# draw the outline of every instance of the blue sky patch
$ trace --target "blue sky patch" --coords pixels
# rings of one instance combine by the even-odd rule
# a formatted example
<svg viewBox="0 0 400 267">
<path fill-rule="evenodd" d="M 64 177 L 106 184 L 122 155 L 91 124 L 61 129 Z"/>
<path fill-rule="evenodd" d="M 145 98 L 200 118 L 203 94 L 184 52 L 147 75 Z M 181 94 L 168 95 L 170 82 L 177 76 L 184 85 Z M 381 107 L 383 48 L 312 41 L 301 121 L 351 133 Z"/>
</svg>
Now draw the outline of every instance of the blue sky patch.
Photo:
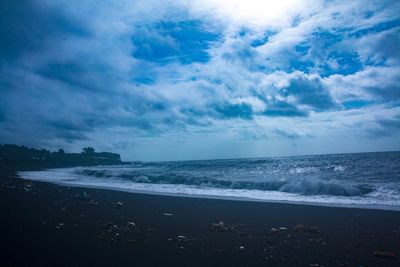
<svg viewBox="0 0 400 267">
<path fill-rule="evenodd" d="M 382 22 L 371 27 L 359 30 L 357 30 L 351 33 L 349 33 L 349 36 L 352 37 L 359 38 L 368 34 L 372 34 L 377 33 L 391 29 L 400 26 L 400 19 L 396 19 L 398 20 L 394 20 Z"/>
<path fill-rule="evenodd" d="M 193 62 L 199 62 L 204 63 L 211 59 L 207 51 L 210 47 L 211 43 L 216 42 L 221 38 L 221 35 L 209 25 L 205 25 L 202 21 L 197 20 L 177 21 L 164 21 L 151 26 L 141 27 L 137 29 L 132 37 L 132 41 L 135 47 L 133 54 L 134 58 L 160 63 L 167 63 L 176 60 L 184 64 L 189 64 Z"/>
<path fill-rule="evenodd" d="M 345 109 L 359 109 L 367 106 L 373 103 L 371 101 L 361 100 L 350 100 L 342 103 Z"/>
<path fill-rule="evenodd" d="M 328 64 L 322 66 L 322 70 L 321 75 L 323 77 L 328 76 L 334 74 L 339 74 L 346 75 L 353 74 L 361 70 L 363 67 L 358 55 L 355 53 L 333 51 L 327 56 Z"/>
</svg>

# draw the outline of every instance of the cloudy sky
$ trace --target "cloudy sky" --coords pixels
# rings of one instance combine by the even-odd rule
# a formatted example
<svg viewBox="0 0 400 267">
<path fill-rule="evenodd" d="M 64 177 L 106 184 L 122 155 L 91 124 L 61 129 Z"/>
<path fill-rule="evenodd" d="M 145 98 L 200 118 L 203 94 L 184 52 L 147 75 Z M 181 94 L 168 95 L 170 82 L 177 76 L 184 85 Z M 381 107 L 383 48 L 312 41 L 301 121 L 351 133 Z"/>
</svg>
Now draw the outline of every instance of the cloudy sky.
<svg viewBox="0 0 400 267">
<path fill-rule="evenodd" d="M 125 160 L 170 160 L 273 156 L 368 151 L 400 150 L 400 1 L 348 1 L 188 0 L 128 0 L 112 1 L 78 0 L 1 0 L 0 17 L 0 143 L 14 143 L 53 149 L 61 147 L 68 151 L 78 151 L 87 144 L 101 150 L 120 152 Z"/>
</svg>

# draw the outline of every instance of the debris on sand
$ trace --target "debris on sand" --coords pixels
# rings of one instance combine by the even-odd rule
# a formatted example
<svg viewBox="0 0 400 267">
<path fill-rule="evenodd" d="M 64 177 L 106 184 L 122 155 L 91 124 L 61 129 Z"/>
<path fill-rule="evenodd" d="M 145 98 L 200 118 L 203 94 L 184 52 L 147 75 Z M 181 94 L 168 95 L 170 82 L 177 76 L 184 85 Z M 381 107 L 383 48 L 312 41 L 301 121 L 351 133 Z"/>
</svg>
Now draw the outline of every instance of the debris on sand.
<svg viewBox="0 0 400 267">
<path fill-rule="evenodd" d="M 115 242 L 119 236 L 120 227 L 112 222 L 108 222 L 104 224 L 103 223 L 102 227 L 104 230 L 103 232 L 99 234 L 98 239 L 102 241 Z"/>
<path fill-rule="evenodd" d="M 89 200 L 91 201 L 87 204 L 94 206 L 96 206 L 100 203 L 97 201 L 92 199 L 93 200 Z"/>
<path fill-rule="evenodd" d="M 306 226 L 302 224 L 297 224 L 294 228 L 295 231 L 300 232 L 317 233 L 321 232 L 320 231 L 319 227 L 315 226 Z"/>
<path fill-rule="evenodd" d="M 289 229 L 285 227 L 274 228 L 274 227 L 270 229 L 270 234 L 273 235 L 279 235 L 280 233 L 281 232 L 286 231 Z"/>
<path fill-rule="evenodd" d="M 81 200 L 87 200 L 89 199 L 89 195 L 84 191 L 81 193 L 79 192 L 75 194 L 75 198 Z"/>
<path fill-rule="evenodd" d="M 138 232 L 138 230 L 135 223 L 130 221 L 131 222 L 127 222 L 127 225 L 126 223 L 125 227 L 122 228 L 122 231 L 126 233 Z"/>
<path fill-rule="evenodd" d="M 133 222 L 129 221 L 128 223 L 127 221 L 127 227 L 132 228 L 132 227 L 136 227 L 136 224 Z"/>
<path fill-rule="evenodd" d="M 184 235 L 179 235 L 173 238 L 171 237 L 166 240 L 171 241 L 175 241 L 180 243 L 181 242 L 188 242 L 195 241 L 199 241 L 202 239 L 194 238 L 190 238 Z"/>
<path fill-rule="evenodd" d="M 62 228 L 65 224 L 61 222 L 59 222 L 55 227 L 58 229 Z"/>
<path fill-rule="evenodd" d="M 104 230 L 98 235 L 98 239 L 104 241 L 112 242 L 113 243 L 119 241 L 133 242 L 135 240 L 135 236 L 137 232 L 139 232 L 134 222 L 129 221 L 125 224 L 127 225 L 119 226 L 112 222 L 107 222 L 100 227 Z"/>
<path fill-rule="evenodd" d="M 217 232 L 219 232 L 232 231 L 234 227 L 233 227 L 229 225 L 228 225 L 222 221 L 220 221 L 216 223 L 212 223 L 211 225 L 211 229 Z"/>
<path fill-rule="evenodd" d="M 5 180 L 7 181 L 0 181 L 0 186 L 4 188 L 15 189 L 16 187 L 17 186 L 13 185 L 13 181 Z"/>
<path fill-rule="evenodd" d="M 270 231 L 271 234 L 274 235 L 278 235 L 280 231 L 279 229 L 275 228 L 271 228 Z"/>
<path fill-rule="evenodd" d="M 187 237 L 183 235 L 179 235 L 178 237 L 177 235 L 177 240 L 180 241 L 186 241 L 187 239 Z"/>
<path fill-rule="evenodd" d="M 24 191 L 26 192 L 30 192 L 33 188 L 34 187 L 33 183 L 29 182 L 25 182 L 23 186 Z"/>
<path fill-rule="evenodd" d="M 108 222 L 104 224 L 103 223 L 102 228 L 105 229 L 107 231 L 111 231 L 118 228 L 118 227 L 115 223 L 111 222 Z"/>
<path fill-rule="evenodd" d="M 34 186 L 33 183 L 29 182 L 25 182 L 24 185 L 25 187 L 32 188 Z"/>
<path fill-rule="evenodd" d="M 382 258 L 395 259 L 397 258 L 395 253 L 392 251 L 377 251 L 373 252 L 373 254 L 374 256 Z"/>
<path fill-rule="evenodd" d="M 118 201 L 117 201 L 113 203 L 114 207 L 114 208 L 119 209 L 121 209 L 123 207 L 123 203 Z"/>
</svg>

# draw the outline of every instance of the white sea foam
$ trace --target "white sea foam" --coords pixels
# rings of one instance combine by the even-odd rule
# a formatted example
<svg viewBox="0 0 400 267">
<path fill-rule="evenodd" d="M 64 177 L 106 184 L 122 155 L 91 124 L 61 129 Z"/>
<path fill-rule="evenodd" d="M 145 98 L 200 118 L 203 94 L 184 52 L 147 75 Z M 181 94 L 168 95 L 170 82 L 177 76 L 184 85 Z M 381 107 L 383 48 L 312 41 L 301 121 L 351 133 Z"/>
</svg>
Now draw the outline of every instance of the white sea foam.
<svg viewBox="0 0 400 267">
<path fill-rule="evenodd" d="M 108 177 L 92 177 L 78 174 L 81 168 L 68 168 L 64 169 L 53 169 L 44 171 L 20 172 L 19 174 L 22 178 L 27 179 L 54 183 L 65 186 L 90 187 L 100 188 L 124 191 L 154 194 L 173 195 L 195 197 L 221 198 L 275 202 L 283 202 L 307 204 L 337 206 L 369 208 L 400 210 L 400 194 L 395 190 L 389 190 L 385 188 L 378 188 L 377 190 L 362 196 L 318 195 L 307 195 L 289 192 L 248 189 L 216 188 L 199 185 L 170 184 L 156 183 L 149 183 L 147 176 L 139 177 L 136 181 L 116 179 Z M 126 167 L 120 167 L 119 171 L 126 170 Z"/>
</svg>

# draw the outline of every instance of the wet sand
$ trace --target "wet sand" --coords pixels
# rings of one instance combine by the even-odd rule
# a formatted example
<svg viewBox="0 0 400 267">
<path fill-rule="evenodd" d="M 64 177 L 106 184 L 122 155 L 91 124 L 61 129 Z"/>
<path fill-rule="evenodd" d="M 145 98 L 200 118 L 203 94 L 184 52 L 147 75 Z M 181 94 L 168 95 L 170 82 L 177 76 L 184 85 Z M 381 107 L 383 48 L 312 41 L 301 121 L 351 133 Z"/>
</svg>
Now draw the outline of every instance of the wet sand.
<svg viewBox="0 0 400 267">
<path fill-rule="evenodd" d="M 151 195 L 96 189 L 61 187 L 53 184 L 28 181 L 15 177 L 15 172 L 3 169 L 0 175 L 0 218 L 1 266 L 283 266 L 400 266 L 400 212 L 392 211 L 340 208 L 286 204 L 222 200 Z"/>
</svg>

